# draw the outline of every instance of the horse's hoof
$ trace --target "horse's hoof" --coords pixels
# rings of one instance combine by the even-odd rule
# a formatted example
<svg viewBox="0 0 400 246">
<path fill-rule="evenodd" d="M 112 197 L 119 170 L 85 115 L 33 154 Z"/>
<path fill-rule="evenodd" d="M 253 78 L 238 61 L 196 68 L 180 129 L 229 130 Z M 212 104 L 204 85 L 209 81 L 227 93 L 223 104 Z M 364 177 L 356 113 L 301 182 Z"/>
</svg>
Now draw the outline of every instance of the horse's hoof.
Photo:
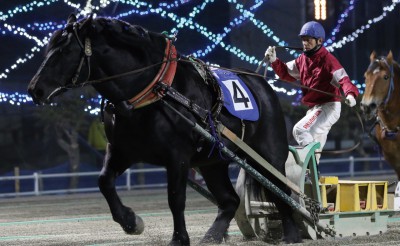
<svg viewBox="0 0 400 246">
<path fill-rule="evenodd" d="M 170 246 L 189 246 L 190 244 L 191 243 L 187 244 L 180 242 L 182 241 L 176 240 L 171 240 L 169 244 L 167 245 Z"/>
<path fill-rule="evenodd" d="M 291 244 L 302 243 L 302 239 L 301 237 L 297 237 L 289 238 L 286 237 L 285 239 L 284 237 L 282 241 L 286 244 Z"/>
<path fill-rule="evenodd" d="M 140 217 L 136 215 L 135 217 L 136 219 L 136 229 L 134 235 L 139 235 L 143 233 L 145 225 L 144 226 L 144 222 L 141 217 Z"/>
<path fill-rule="evenodd" d="M 144 223 L 141 217 L 135 215 L 135 222 L 136 226 L 133 226 L 135 227 L 129 225 L 125 226 L 123 226 L 123 231 L 124 229 L 125 233 L 132 235 L 139 235 L 143 233 L 144 229 Z"/>
<path fill-rule="evenodd" d="M 205 236 L 200 242 L 199 244 L 201 245 L 214 244 L 221 244 L 223 242 L 223 238 L 222 237 L 220 238 L 209 236 Z"/>
<path fill-rule="evenodd" d="M 175 231 L 169 244 L 167 245 L 170 246 L 190 246 L 190 240 L 188 235 L 186 231 L 179 233 Z"/>
</svg>

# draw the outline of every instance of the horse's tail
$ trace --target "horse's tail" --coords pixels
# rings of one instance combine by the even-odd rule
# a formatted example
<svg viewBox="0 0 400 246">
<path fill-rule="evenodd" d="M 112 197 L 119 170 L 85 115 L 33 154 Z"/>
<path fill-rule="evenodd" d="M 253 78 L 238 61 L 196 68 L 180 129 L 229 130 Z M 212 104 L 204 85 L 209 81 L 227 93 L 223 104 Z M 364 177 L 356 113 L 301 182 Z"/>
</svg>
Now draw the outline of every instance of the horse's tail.
<svg viewBox="0 0 400 246">
<path fill-rule="evenodd" d="M 259 201 L 264 200 L 263 195 L 264 197 L 267 193 L 265 191 L 265 187 L 259 182 L 246 172 L 246 176 L 245 178 L 247 181 L 252 193 L 251 195 L 255 200 Z"/>
<path fill-rule="evenodd" d="M 238 194 L 241 199 L 244 198 L 245 194 L 245 190 L 246 190 L 251 192 L 250 196 L 255 200 L 261 200 L 263 195 L 265 195 L 264 188 L 260 183 L 256 180 L 242 168 L 241 168 L 237 179 L 236 186 L 236 190 Z"/>
</svg>

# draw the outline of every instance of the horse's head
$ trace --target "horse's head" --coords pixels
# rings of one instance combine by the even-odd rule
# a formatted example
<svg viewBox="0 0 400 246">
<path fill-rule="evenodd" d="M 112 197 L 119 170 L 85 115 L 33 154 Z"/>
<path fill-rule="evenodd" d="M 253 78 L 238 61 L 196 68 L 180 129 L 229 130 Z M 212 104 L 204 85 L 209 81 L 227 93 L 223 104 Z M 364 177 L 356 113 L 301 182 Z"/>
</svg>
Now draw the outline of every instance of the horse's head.
<svg viewBox="0 0 400 246">
<path fill-rule="evenodd" d="M 84 22 L 77 22 L 76 16 L 71 14 L 64 29 L 55 31 L 51 37 L 46 49 L 45 59 L 36 74 L 32 79 L 28 87 L 28 91 L 35 103 L 49 103 L 52 97 L 66 90 L 69 84 L 72 84 L 73 78 L 78 71 L 78 65 L 83 55 L 82 52 L 84 48 L 81 47 L 82 41 L 81 42 L 82 35 L 90 26 L 92 19 L 91 17 Z"/>
<path fill-rule="evenodd" d="M 386 104 L 389 98 L 392 91 L 391 86 L 393 86 L 393 56 L 391 50 L 386 57 L 377 57 L 377 56 L 374 50 L 370 56 L 370 64 L 364 75 L 365 79 L 365 91 L 362 98 L 361 105 L 361 109 L 365 115 L 367 119 L 371 119 L 372 117 L 376 116 L 378 108 Z"/>
<path fill-rule="evenodd" d="M 68 89 L 82 86 L 87 84 L 91 84 L 104 96 L 113 102 L 126 100 L 129 95 L 135 93 L 134 89 L 126 85 L 134 80 L 147 82 L 146 78 L 157 72 L 158 66 L 145 71 L 137 75 L 123 76 L 100 83 L 87 83 L 87 81 L 110 77 L 159 62 L 164 57 L 163 49 L 165 45 L 165 36 L 149 32 L 140 26 L 135 26 L 119 20 L 106 18 L 95 18 L 89 17 L 78 21 L 75 15 L 70 15 L 64 28 L 53 33 L 48 44 L 44 61 L 28 86 L 28 91 L 36 104 L 50 103 L 52 98 Z"/>
</svg>

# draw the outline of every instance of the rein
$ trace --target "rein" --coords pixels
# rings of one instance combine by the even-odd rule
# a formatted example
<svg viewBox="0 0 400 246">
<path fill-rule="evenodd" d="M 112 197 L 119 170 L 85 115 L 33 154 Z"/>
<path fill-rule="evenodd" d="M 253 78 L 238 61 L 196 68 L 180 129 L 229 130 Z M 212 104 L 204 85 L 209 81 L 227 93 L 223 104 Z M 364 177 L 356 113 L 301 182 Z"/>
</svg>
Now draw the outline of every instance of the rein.
<svg viewBox="0 0 400 246">
<path fill-rule="evenodd" d="M 123 73 L 110 76 L 94 80 L 89 80 L 91 74 L 90 59 L 92 55 L 91 39 L 86 36 L 84 44 L 80 41 L 78 34 L 79 24 L 75 23 L 73 26 L 73 34 L 83 52 L 79 65 L 71 82 L 71 83 L 57 88 L 50 94 L 49 98 L 58 91 L 65 89 L 69 89 L 93 85 L 119 78 L 140 73 L 157 66 L 161 66 L 157 74 L 149 84 L 139 93 L 127 101 L 128 109 L 133 109 L 145 106 L 154 102 L 165 96 L 166 94 L 173 95 L 178 98 L 176 91 L 172 93 L 167 91 L 171 88 L 172 82 L 176 71 L 177 61 L 187 62 L 192 64 L 195 62 L 190 59 L 184 59 L 178 58 L 177 52 L 175 46 L 172 44 L 173 40 L 167 37 L 166 40 L 167 45 L 166 46 L 163 60 L 160 62 L 148 65 L 148 66 Z M 345 97 L 313 88 L 294 83 L 289 82 L 275 78 L 270 78 L 266 76 L 268 64 L 267 63 L 267 57 L 264 58 L 255 72 L 250 72 L 201 63 L 196 64 L 205 68 L 219 68 L 239 74 L 242 74 L 259 77 L 266 79 L 288 83 L 304 89 L 311 90 L 334 97 L 337 97 L 345 101 Z M 88 74 L 86 79 L 83 83 L 78 83 L 78 79 L 80 75 L 85 59 L 88 69 Z M 193 111 L 204 120 L 206 109 L 192 107 L 192 111 Z M 337 154 L 351 151 L 358 147 L 359 143 L 347 150 L 337 151 L 323 151 Z M 258 71 L 261 67 L 264 61 L 266 64 L 264 75 L 260 75 Z M 186 100 L 179 99 L 183 103 L 194 105 Z M 356 111 L 357 117 L 360 119 L 358 112 Z M 279 47 L 291 49 L 292 47 Z M 360 120 L 363 130 L 364 128 L 361 120 Z M 162 85 L 160 88 L 160 82 Z M 182 94 L 180 97 L 184 97 Z"/>
<path fill-rule="evenodd" d="M 239 74 L 243 74 L 252 76 L 264 78 L 264 79 L 277 81 L 285 83 L 298 87 L 318 92 L 323 94 L 342 99 L 344 101 L 346 100 L 345 97 L 341 96 L 331 93 L 320 90 L 299 84 L 282 80 L 280 79 L 270 77 L 261 75 L 256 72 L 250 72 L 234 69 L 213 65 L 208 65 L 206 64 L 202 66 L 206 66 L 204 67 L 220 68 L 229 71 L 234 72 Z M 264 61 L 265 57 L 263 60 Z M 186 60 L 181 60 L 184 61 Z M 188 62 L 190 61 L 185 61 Z"/>
<path fill-rule="evenodd" d="M 72 80 L 72 83 L 67 85 L 56 88 L 51 95 L 60 90 L 65 89 L 70 89 L 88 86 L 89 85 L 93 85 L 139 73 L 141 73 L 147 70 L 160 65 L 163 67 L 170 63 L 175 64 L 179 60 L 184 62 L 193 63 L 193 61 L 189 59 L 181 59 L 177 57 L 176 50 L 172 43 L 171 39 L 167 38 L 167 46 L 164 57 L 163 61 L 153 64 L 149 65 L 145 67 L 123 73 L 110 76 L 99 79 L 93 80 L 89 80 L 91 72 L 90 63 L 90 59 L 92 52 L 91 42 L 89 38 L 85 38 L 85 44 L 82 44 L 79 38 L 77 33 L 78 25 L 74 25 L 73 32 L 75 37 L 78 41 L 79 45 L 83 51 L 83 55 L 81 59 L 75 75 Z M 203 63 L 199 64 L 205 68 L 219 68 L 240 74 L 244 74 L 252 76 L 261 77 L 265 79 L 283 82 L 305 89 L 315 91 L 327 95 L 334 97 L 337 97 L 343 100 L 346 100 L 345 97 L 313 88 L 294 83 L 289 82 L 275 78 L 269 77 L 266 76 L 266 68 L 264 76 L 259 74 L 258 71 L 262 63 L 267 61 L 267 57 L 264 57 L 258 69 L 254 72 L 250 72 L 218 66 Z M 86 80 L 81 83 L 77 83 L 83 64 L 85 58 L 88 66 L 88 76 Z M 279 48 L 295 49 L 299 49 L 299 48 L 280 46 Z M 153 80 L 150 85 L 146 89 L 154 86 L 156 80 Z M 173 54 L 169 52 L 170 47 L 173 47 L 174 51 Z M 158 73 L 155 78 L 159 77 Z"/>
</svg>

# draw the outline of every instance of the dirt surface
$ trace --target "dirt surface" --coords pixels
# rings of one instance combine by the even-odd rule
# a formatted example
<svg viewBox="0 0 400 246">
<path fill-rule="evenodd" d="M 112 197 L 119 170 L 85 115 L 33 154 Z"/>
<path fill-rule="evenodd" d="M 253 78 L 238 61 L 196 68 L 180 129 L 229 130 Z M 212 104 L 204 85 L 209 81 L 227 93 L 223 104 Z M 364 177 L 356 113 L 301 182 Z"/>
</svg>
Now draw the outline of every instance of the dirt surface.
<svg viewBox="0 0 400 246">
<path fill-rule="evenodd" d="M 120 196 L 125 205 L 132 207 L 143 219 L 145 223 L 145 230 L 143 234 L 136 236 L 125 234 L 117 223 L 113 222 L 105 199 L 98 193 L 11 198 L 0 199 L 0 245 L 147 245 L 167 245 L 171 237 L 173 228 L 171 214 L 168 207 L 165 188 L 151 191 L 120 191 Z M 186 212 L 186 222 L 192 245 L 197 245 L 216 216 L 217 209 L 213 204 L 197 193 L 188 188 L 188 196 Z M 388 232 L 378 236 L 350 237 L 352 238 L 321 240 L 305 240 L 301 245 L 400 245 L 400 222 L 390 222 Z M 223 245 L 274 245 L 274 244 L 258 241 L 245 241 L 233 219 L 229 232 L 229 240 Z M 275 244 L 282 244 L 280 241 Z"/>
</svg>

